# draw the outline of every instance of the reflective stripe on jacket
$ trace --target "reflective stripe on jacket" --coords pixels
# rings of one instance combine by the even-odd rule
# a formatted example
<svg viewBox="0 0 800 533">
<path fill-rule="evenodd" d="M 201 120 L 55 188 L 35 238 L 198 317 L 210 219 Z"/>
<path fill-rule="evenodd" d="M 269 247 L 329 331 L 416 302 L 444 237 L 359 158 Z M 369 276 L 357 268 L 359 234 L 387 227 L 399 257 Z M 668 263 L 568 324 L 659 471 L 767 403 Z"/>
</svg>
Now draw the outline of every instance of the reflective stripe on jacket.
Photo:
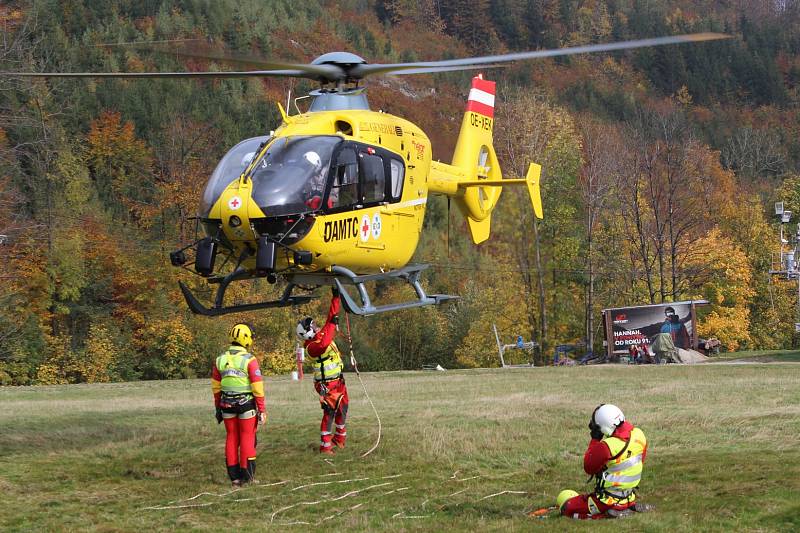
<svg viewBox="0 0 800 533">
<path fill-rule="evenodd" d="M 233 345 L 216 359 L 216 365 L 221 377 L 221 389 L 222 393 L 253 394 L 248 372 L 248 365 L 253 356 L 241 347 Z"/>
<path fill-rule="evenodd" d="M 639 428 L 633 427 L 626 449 L 626 441 L 615 437 L 606 437 L 602 440 L 608 445 L 612 458 L 617 457 L 608 461 L 604 470 L 600 475 L 601 479 L 598 484 L 597 498 L 607 505 L 619 504 L 620 502 L 629 503 L 634 501 L 636 496 L 633 490 L 638 486 L 641 479 L 643 468 L 643 453 L 647 445 L 647 441 L 643 432 Z"/>
<path fill-rule="evenodd" d="M 324 380 L 326 381 L 338 378 L 341 376 L 344 366 L 338 349 L 335 342 L 331 342 L 324 353 L 314 361 L 314 381 L 320 381 Z"/>
</svg>

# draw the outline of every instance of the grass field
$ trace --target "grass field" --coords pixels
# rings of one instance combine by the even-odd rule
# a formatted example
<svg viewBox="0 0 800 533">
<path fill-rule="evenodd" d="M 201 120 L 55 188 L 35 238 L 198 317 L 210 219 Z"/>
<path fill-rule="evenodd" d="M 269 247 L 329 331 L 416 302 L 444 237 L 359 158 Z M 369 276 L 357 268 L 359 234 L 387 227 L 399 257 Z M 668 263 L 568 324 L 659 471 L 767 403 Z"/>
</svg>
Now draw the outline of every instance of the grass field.
<svg viewBox="0 0 800 533">
<path fill-rule="evenodd" d="M 800 364 L 771 363 L 644 367 L 610 366 L 366 374 L 362 377 L 384 423 L 381 446 L 367 458 L 358 457 L 376 441 L 377 422 L 355 375 L 349 374 L 351 413 L 348 448 L 327 462 L 316 453 L 320 410 L 310 383 L 277 378 L 267 379 L 268 431 L 260 433 L 258 484 L 232 492 L 226 478 L 223 457 L 224 428 L 215 424 L 206 380 L 0 389 L 0 531 L 305 530 L 320 527 L 360 531 L 572 531 L 576 530 L 687 531 L 787 531 L 800 529 Z M 588 523 L 559 518 L 527 519 L 525 511 L 550 504 L 561 488 L 588 489 L 580 462 L 588 439 L 587 420 L 593 408 L 600 402 L 614 402 L 648 435 L 650 446 L 640 496 L 657 507 L 653 512 L 622 519 Z"/>
<path fill-rule="evenodd" d="M 726 353 L 712 357 L 712 362 L 731 361 L 735 360 L 740 361 L 763 362 L 800 362 L 800 351 L 794 350 L 775 350 L 771 351 L 745 351 Z"/>
</svg>

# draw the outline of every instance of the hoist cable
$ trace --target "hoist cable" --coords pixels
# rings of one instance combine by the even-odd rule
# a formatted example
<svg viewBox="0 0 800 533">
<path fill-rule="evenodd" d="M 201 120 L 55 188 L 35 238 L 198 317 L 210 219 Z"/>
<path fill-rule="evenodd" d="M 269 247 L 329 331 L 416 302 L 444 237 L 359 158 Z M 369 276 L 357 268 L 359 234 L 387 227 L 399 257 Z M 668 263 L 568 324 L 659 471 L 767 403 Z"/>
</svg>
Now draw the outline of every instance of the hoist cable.
<svg viewBox="0 0 800 533">
<path fill-rule="evenodd" d="M 367 451 L 360 456 L 362 458 L 372 453 L 379 445 L 382 433 L 382 423 L 380 417 L 376 408 L 368 393 L 359 371 L 354 353 L 350 327 L 349 314 L 345 311 L 346 322 L 347 326 L 347 339 L 350 351 L 350 361 L 362 386 L 364 393 L 374 412 L 378 423 L 378 428 L 377 439 L 374 445 Z"/>
</svg>

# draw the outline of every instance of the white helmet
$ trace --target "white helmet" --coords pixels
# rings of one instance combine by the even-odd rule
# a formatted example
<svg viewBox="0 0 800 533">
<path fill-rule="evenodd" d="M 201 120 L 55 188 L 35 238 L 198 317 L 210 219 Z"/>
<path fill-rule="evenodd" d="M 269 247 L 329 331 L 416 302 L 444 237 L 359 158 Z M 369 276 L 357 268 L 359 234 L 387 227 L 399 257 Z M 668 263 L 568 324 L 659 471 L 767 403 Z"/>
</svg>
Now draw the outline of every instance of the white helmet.
<svg viewBox="0 0 800 533">
<path fill-rule="evenodd" d="M 306 317 L 298 322 L 296 329 L 297 336 L 302 340 L 309 340 L 314 337 L 315 333 L 315 325 L 313 319 L 310 317 Z"/>
<path fill-rule="evenodd" d="M 593 415 L 593 420 L 603 434 L 607 436 L 612 435 L 614 431 L 625 419 L 623 412 L 616 406 L 611 404 L 610 404 L 602 404 L 596 408 Z"/>
<path fill-rule="evenodd" d="M 314 166 L 315 170 L 321 168 L 321 158 L 317 153 L 313 151 L 309 151 L 304 154 L 304 159 L 309 163 Z"/>
</svg>

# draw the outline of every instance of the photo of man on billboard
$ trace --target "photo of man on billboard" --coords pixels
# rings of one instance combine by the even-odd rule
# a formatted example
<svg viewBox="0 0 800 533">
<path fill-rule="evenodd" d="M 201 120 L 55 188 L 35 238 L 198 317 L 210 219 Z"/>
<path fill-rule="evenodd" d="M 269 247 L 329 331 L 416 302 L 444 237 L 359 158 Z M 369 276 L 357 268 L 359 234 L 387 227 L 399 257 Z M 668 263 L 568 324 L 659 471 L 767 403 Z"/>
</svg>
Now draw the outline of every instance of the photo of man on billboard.
<svg viewBox="0 0 800 533">
<path fill-rule="evenodd" d="M 665 319 L 660 330 L 661 333 L 670 333 L 674 344 L 677 348 L 688 349 L 692 346 L 689 333 L 684 323 L 692 318 L 688 314 L 682 321 L 677 314 L 672 306 L 664 308 Z"/>
</svg>

